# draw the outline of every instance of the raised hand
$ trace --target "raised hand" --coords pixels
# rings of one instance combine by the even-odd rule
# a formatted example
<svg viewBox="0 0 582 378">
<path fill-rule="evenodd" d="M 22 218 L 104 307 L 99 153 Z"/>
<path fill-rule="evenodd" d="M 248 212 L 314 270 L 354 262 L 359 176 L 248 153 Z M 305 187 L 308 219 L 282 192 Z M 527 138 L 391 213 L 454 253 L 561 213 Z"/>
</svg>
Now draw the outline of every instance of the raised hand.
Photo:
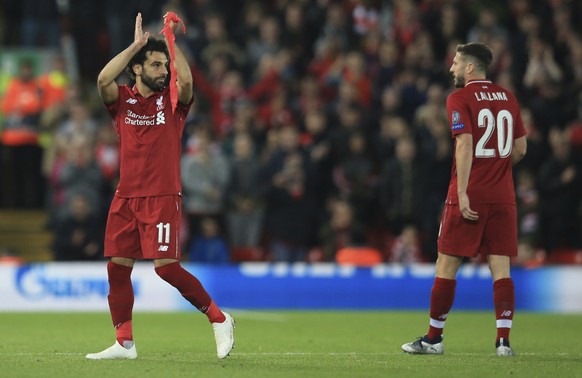
<svg viewBox="0 0 582 378">
<path fill-rule="evenodd" d="M 165 13 L 163 17 L 164 24 L 166 24 L 168 16 L 169 18 L 170 16 L 170 22 L 169 24 L 170 28 L 174 34 L 178 28 L 181 22 L 182 24 L 182 34 L 183 32 L 184 34 L 185 30 L 182 20 L 174 14 L 172 13 Z"/>
<path fill-rule="evenodd" d="M 144 33 L 142 29 L 142 17 L 141 13 L 138 13 L 136 17 L 135 28 L 134 41 L 135 45 L 136 43 L 140 48 L 146 45 L 150 34 L 149 32 Z"/>
</svg>

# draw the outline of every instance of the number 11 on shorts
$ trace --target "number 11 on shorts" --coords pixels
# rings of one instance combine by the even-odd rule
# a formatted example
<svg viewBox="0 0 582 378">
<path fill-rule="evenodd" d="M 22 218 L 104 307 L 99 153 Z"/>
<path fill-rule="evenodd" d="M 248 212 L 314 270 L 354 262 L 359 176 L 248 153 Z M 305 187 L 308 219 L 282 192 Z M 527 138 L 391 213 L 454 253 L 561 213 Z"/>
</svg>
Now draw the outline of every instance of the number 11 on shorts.
<svg viewBox="0 0 582 378">
<path fill-rule="evenodd" d="M 162 244 L 162 243 L 166 244 L 170 243 L 170 223 L 158 223 L 156 226 L 158 230 L 158 243 Z"/>
</svg>

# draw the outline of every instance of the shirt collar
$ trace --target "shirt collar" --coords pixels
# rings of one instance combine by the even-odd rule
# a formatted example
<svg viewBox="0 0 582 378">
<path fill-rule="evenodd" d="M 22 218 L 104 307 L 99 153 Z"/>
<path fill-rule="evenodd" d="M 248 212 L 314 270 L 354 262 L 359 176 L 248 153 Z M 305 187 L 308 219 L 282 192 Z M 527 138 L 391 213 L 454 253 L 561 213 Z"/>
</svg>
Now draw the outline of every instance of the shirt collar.
<svg viewBox="0 0 582 378">
<path fill-rule="evenodd" d="M 485 83 L 490 84 L 493 82 L 490 80 L 483 79 L 480 79 L 476 80 L 472 80 L 468 81 L 465 83 L 465 87 L 471 84 L 477 83 L 476 84 L 482 83 L 481 84 Z"/>
</svg>

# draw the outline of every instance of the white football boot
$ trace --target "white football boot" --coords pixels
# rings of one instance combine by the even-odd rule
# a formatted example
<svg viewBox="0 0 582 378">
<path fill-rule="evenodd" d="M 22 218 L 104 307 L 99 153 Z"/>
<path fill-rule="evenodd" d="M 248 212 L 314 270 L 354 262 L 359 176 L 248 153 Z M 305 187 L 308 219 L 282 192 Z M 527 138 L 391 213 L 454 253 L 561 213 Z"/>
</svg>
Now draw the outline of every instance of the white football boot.
<svg viewBox="0 0 582 378">
<path fill-rule="evenodd" d="M 234 346 L 234 334 L 235 322 L 231 315 L 227 313 L 223 312 L 226 318 L 225 322 L 219 323 L 212 323 L 212 325 L 216 342 L 217 352 L 217 356 L 219 359 L 223 359 L 228 356 L 230 352 Z"/>
<path fill-rule="evenodd" d="M 498 343 L 496 343 L 496 355 L 499 356 L 514 356 L 515 354 L 510 346 L 508 341 L 507 341 L 502 338 L 501 337 Z"/>
<path fill-rule="evenodd" d="M 137 351 L 134 342 L 129 349 L 122 346 L 116 341 L 114 345 L 98 353 L 88 354 L 86 356 L 87 359 L 97 360 L 106 359 L 137 359 Z"/>
<path fill-rule="evenodd" d="M 423 337 L 420 337 L 414 341 L 409 343 L 403 344 L 402 348 L 404 352 L 412 354 L 444 354 L 444 346 L 443 341 L 441 335 L 440 341 L 432 344 L 427 342 L 423 340 Z"/>
</svg>

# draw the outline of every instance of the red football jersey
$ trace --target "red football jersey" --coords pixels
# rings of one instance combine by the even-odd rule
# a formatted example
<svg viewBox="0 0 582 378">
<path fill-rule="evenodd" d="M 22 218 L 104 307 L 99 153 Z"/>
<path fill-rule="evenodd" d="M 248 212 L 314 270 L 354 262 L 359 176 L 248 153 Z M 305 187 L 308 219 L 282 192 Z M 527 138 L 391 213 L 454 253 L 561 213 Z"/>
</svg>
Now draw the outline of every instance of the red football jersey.
<svg viewBox="0 0 582 378">
<path fill-rule="evenodd" d="M 174 113 L 172 112 L 169 91 L 168 87 L 157 93 L 147 98 L 141 96 L 135 87 L 130 88 L 126 85 L 119 86 L 119 97 L 117 101 L 106 106 L 114 121 L 120 141 L 120 178 L 116 193 L 117 196 L 126 198 L 181 194 L 180 168 L 181 148 L 181 139 L 190 105 L 184 105 L 179 103 Z"/>
<path fill-rule="evenodd" d="M 512 161 L 511 156 L 514 140 L 527 134 L 522 121 L 519 106 L 515 98 L 509 91 L 487 80 L 468 81 L 465 86 L 447 97 L 447 112 L 453 137 L 463 133 L 471 133 L 473 138 L 473 161 L 467 191 L 468 196 L 471 203 L 506 203 L 515 204 L 515 197 L 512 173 Z M 456 163 L 454 159 L 452 169 L 451 179 L 446 203 L 458 203 Z"/>
</svg>

